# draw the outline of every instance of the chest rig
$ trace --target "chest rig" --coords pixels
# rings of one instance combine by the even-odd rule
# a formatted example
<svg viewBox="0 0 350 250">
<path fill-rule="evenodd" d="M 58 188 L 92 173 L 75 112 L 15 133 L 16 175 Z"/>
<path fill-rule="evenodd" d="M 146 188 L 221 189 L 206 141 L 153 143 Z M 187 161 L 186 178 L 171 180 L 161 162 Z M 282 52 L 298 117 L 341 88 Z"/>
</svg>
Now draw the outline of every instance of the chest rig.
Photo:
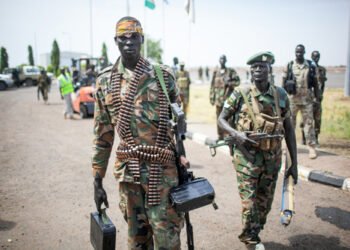
<svg viewBox="0 0 350 250">
<path fill-rule="evenodd" d="M 274 105 L 275 109 L 272 114 L 268 114 L 261 112 L 263 111 L 256 95 L 257 91 L 255 86 L 250 88 L 251 96 L 251 105 L 247 95 L 243 90 L 240 90 L 245 105 L 244 110 L 242 108 L 239 115 L 237 125 L 237 130 L 244 132 L 248 131 L 254 133 L 265 133 L 269 135 L 284 135 L 283 120 L 281 116 L 281 111 L 279 103 L 279 98 L 277 89 L 273 86 Z M 271 138 L 259 140 L 257 145 L 251 145 L 263 151 L 267 151 L 274 150 L 281 144 L 281 138 Z"/>
<path fill-rule="evenodd" d="M 178 75 L 177 81 L 179 88 L 184 89 L 188 88 L 188 81 L 187 72 L 185 71 L 180 71 L 179 70 Z"/>
<path fill-rule="evenodd" d="M 149 71 L 150 63 L 141 57 L 138 62 L 134 71 L 134 74 L 128 86 L 124 100 L 121 99 L 121 88 L 122 74 L 114 70 L 111 75 L 111 90 L 113 99 L 112 104 L 114 107 L 114 112 L 113 116 L 117 116 L 116 130 L 121 140 L 116 152 L 118 160 L 126 161 L 127 167 L 134 179 L 134 183 L 140 184 L 140 161 L 150 162 L 148 189 L 149 188 L 147 195 L 148 201 L 148 205 L 158 205 L 160 202 L 160 192 L 158 186 L 161 180 L 161 164 L 175 161 L 175 155 L 170 142 L 167 136 L 168 130 L 169 111 L 166 96 L 162 90 L 158 78 L 157 81 L 158 88 L 159 110 L 159 121 L 155 145 L 136 145 L 135 141 L 130 128 L 131 117 L 135 109 L 135 97 L 140 79 L 143 74 Z M 163 71 L 165 81 L 168 82 L 168 73 Z"/>
</svg>

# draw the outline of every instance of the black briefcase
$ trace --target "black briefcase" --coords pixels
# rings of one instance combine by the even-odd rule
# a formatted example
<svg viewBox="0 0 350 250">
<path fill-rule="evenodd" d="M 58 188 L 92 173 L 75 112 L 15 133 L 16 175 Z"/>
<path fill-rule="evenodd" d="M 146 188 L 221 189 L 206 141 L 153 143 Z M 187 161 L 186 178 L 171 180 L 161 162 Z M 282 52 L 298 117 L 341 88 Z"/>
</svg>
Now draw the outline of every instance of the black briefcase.
<svg viewBox="0 0 350 250">
<path fill-rule="evenodd" d="M 172 204 L 177 212 L 188 212 L 195 209 L 211 204 L 215 206 L 214 204 L 215 192 L 213 188 L 207 179 L 203 178 L 196 178 L 185 183 L 171 189 L 170 192 L 170 199 Z"/>
<path fill-rule="evenodd" d="M 91 220 L 90 239 L 91 243 L 95 250 L 115 250 L 116 234 L 116 229 L 114 225 L 106 214 L 104 210 L 101 215 L 97 212 L 91 213 Z"/>
</svg>

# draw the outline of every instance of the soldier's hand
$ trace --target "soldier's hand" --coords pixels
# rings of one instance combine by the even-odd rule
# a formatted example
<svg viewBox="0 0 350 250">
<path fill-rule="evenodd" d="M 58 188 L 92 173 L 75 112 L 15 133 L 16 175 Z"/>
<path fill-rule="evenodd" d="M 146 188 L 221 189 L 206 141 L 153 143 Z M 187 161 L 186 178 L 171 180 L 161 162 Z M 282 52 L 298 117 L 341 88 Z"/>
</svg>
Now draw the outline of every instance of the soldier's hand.
<svg viewBox="0 0 350 250">
<path fill-rule="evenodd" d="M 102 204 L 103 202 L 108 209 L 109 205 L 107 198 L 107 195 L 103 187 L 102 183 L 102 179 L 97 172 L 95 177 L 94 184 L 94 198 L 97 210 L 101 215 L 102 211 L 101 208 Z"/>
<path fill-rule="evenodd" d="M 293 180 L 294 180 L 294 184 L 297 184 L 298 180 L 298 169 L 296 164 L 292 164 L 287 171 L 286 175 L 285 173 L 285 178 L 289 178 L 287 177 L 292 176 Z"/>
<path fill-rule="evenodd" d="M 180 156 L 180 160 L 182 167 L 183 165 L 186 169 L 190 168 L 190 163 L 185 156 Z"/>
<path fill-rule="evenodd" d="M 237 143 L 242 144 L 242 145 L 248 143 L 252 144 L 256 144 L 256 142 L 252 140 L 247 137 L 246 133 L 238 131 L 237 130 L 234 134 L 230 134 L 236 139 Z"/>
</svg>

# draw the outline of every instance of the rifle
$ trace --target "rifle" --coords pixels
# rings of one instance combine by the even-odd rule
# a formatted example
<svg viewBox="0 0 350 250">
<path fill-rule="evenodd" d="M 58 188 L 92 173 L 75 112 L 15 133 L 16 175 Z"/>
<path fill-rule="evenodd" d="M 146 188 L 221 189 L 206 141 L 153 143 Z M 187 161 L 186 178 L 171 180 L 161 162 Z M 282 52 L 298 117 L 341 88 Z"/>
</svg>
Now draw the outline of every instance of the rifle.
<svg viewBox="0 0 350 250">
<path fill-rule="evenodd" d="M 255 158 L 248 150 L 247 147 L 249 147 L 252 145 L 257 145 L 260 140 L 268 139 L 283 138 L 283 135 L 272 135 L 265 133 L 256 133 L 252 131 L 247 131 L 245 132 L 248 138 L 247 143 L 243 144 L 237 143 L 237 141 L 235 137 L 229 136 L 225 138 L 223 142 L 221 142 L 214 144 L 209 145 L 210 151 L 211 151 L 211 155 L 213 158 L 216 154 L 216 148 L 219 147 L 226 145 L 231 147 L 235 146 L 235 148 L 239 150 L 245 157 L 248 161 L 253 163 Z"/>
<path fill-rule="evenodd" d="M 175 135 L 176 145 L 176 164 L 179 176 L 179 184 L 185 183 L 193 179 L 193 173 L 187 170 L 181 161 L 181 156 L 187 157 L 186 156 L 185 150 L 184 146 L 183 141 L 187 137 L 185 136 L 186 130 L 186 125 L 184 113 L 177 103 L 171 103 L 170 106 L 172 113 L 174 119 L 170 121 L 172 129 Z M 190 221 L 189 212 L 186 212 L 185 215 L 186 228 L 187 238 L 188 250 L 194 250 L 193 228 Z"/>
<path fill-rule="evenodd" d="M 294 209 L 294 182 L 292 176 L 287 177 L 289 178 L 284 178 L 283 185 L 282 196 L 281 206 L 280 219 L 281 224 L 285 226 L 288 226 L 291 222 L 292 217 L 295 212 Z M 284 177 L 288 171 L 287 171 L 289 167 L 289 161 L 288 156 L 286 151 L 284 149 L 283 156 L 284 170 L 285 172 Z"/>
</svg>

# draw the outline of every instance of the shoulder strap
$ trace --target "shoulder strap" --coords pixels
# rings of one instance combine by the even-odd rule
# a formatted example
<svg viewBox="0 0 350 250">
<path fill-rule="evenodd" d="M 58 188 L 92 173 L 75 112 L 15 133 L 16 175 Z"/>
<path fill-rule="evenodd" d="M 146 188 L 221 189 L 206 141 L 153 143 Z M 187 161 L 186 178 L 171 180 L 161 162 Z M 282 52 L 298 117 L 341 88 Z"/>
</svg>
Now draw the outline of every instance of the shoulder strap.
<svg viewBox="0 0 350 250">
<path fill-rule="evenodd" d="M 274 94 L 275 107 L 276 109 L 277 115 L 281 120 L 281 111 L 279 103 L 279 97 L 278 90 L 274 85 L 273 89 L 274 91 L 273 95 Z"/>
<path fill-rule="evenodd" d="M 246 95 L 242 89 L 239 89 L 240 92 L 248 109 L 248 113 L 250 116 L 253 122 L 255 128 L 259 127 L 258 126 L 258 125 L 255 115 L 249 102 L 248 99 L 247 95 Z"/>
<path fill-rule="evenodd" d="M 171 103 L 166 87 L 162 71 L 159 65 L 160 64 L 155 64 L 154 67 L 156 74 L 157 78 L 158 78 L 163 91 L 165 94 L 170 105 Z"/>
</svg>

